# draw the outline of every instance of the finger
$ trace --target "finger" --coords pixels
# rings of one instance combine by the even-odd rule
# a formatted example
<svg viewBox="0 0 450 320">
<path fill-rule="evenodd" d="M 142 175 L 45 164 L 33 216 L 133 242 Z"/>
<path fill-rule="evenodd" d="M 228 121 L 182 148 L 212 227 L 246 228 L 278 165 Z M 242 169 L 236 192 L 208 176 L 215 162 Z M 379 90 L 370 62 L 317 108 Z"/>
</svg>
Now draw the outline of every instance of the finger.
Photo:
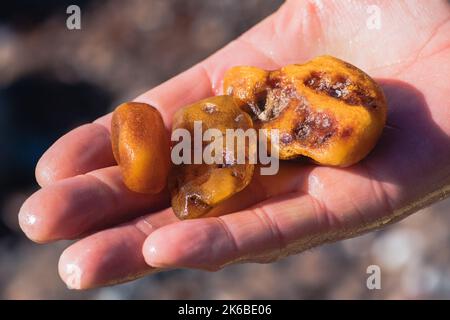
<svg viewBox="0 0 450 320">
<path fill-rule="evenodd" d="M 139 218 L 132 222 L 109 229 L 98 232 L 78 241 L 67 248 L 60 257 L 58 269 L 61 277 L 70 289 L 88 289 L 100 286 L 110 285 L 132 280 L 147 274 L 153 273 L 160 270 L 151 267 L 146 264 L 142 254 L 142 246 L 146 237 L 152 232 L 160 227 L 177 221 L 170 209 L 164 211 Z"/>
<path fill-rule="evenodd" d="M 254 236 L 254 242 L 260 242 L 263 247 L 268 243 L 262 239 L 271 233 L 266 234 L 268 229 L 261 222 L 257 215 L 250 214 L 246 211 L 240 212 L 242 210 L 270 198 L 276 199 L 280 195 L 293 192 L 304 193 L 308 190 L 308 177 L 313 168 L 309 165 L 300 166 L 296 163 L 287 162 L 282 164 L 277 175 L 269 176 L 261 176 L 257 167 L 252 182 L 243 190 L 214 209 L 214 215 L 222 215 L 217 217 L 194 220 L 182 221 L 166 228 L 164 227 L 153 236 L 148 237 L 143 247 L 143 253 L 149 265 L 160 267 L 182 267 L 212 269 L 216 269 L 231 257 L 229 250 L 233 249 L 233 239 L 230 239 L 228 232 L 224 234 L 223 221 L 227 221 L 231 217 L 242 217 L 237 224 L 242 223 L 242 236 L 247 232 L 249 237 Z M 231 212 L 239 212 L 227 215 L 223 215 Z M 166 239 L 167 243 L 161 243 Z M 212 245 L 210 248 L 208 243 Z"/>
<path fill-rule="evenodd" d="M 29 238 L 37 242 L 46 242 L 64 239 L 72 239 L 84 234 L 122 222 L 148 212 L 156 210 L 168 205 L 167 192 L 163 192 L 157 195 L 140 194 L 129 191 L 123 183 L 120 172 L 119 167 L 110 167 L 97 170 L 88 174 L 69 178 L 43 188 L 26 200 L 19 212 L 19 223 L 22 229 Z"/>
<path fill-rule="evenodd" d="M 315 222 L 315 206 L 308 196 L 298 194 L 294 203 L 289 199 L 287 204 L 282 201 L 270 207 L 260 207 L 218 217 L 184 221 L 163 227 L 150 235 L 146 240 L 143 246 L 143 253 L 147 264 L 153 267 L 166 268 L 170 267 L 183 268 L 194 268 L 210 270 L 216 270 L 228 264 L 240 261 L 257 260 L 258 256 L 262 260 L 270 260 L 279 256 L 286 247 L 285 243 L 289 240 L 297 240 L 322 231 L 324 226 Z M 274 215 L 275 205 L 281 210 Z"/>
<path fill-rule="evenodd" d="M 338 232 L 342 226 L 330 222 L 325 213 L 311 196 L 298 193 L 289 197 L 278 197 L 269 204 L 263 204 L 252 209 L 218 217 L 195 220 L 189 220 L 166 226 L 156 231 L 147 238 L 143 246 L 143 254 L 148 265 L 161 268 L 195 268 L 209 270 L 216 270 L 228 264 L 245 261 L 260 262 L 269 262 L 294 252 L 298 252 L 331 240 L 344 233 L 331 233 L 331 229 Z"/>
<path fill-rule="evenodd" d="M 319 167 L 313 169 L 293 168 L 281 173 L 288 177 L 277 182 L 279 176 L 269 177 L 269 180 L 261 179 L 259 191 L 264 190 L 266 200 L 246 210 L 241 210 L 249 203 L 238 204 L 237 200 L 233 209 L 241 211 L 218 217 L 184 221 L 163 227 L 150 235 L 144 243 L 143 252 L 147 263 L 154 267 L 182 267 L 215 270 L 227 264 L 239 261 L 254 261 L 261 262 L 270 261 L 293 252 L 298 252 L 319 244 L 356 235 L 364 231 L 370 230 L 395 219 L 395 215 L 390 215 L 395 208 L 386 197 L 387 193 L 397 198 L 399 190 L 394 185 L 386 192 L 387 186 L 373 180 L 365 173 L 364 166 L 344 169 Z M 245 190 L 239 196 L 243 198 L 257 192 L 258 188 Z"/>
<path fill-rule="evenodd" d="M 55 142 L 44 154 L 39 161 L 36 167 L 36 179 L 40 186 L 46 186 L 56 181 L 88 172 L 100 168 L 114 165 L 115 161 L 112 152 L 109 132 L 102 126 L 98 124 L 86 124 L 68 133 Z"/>
</svg>

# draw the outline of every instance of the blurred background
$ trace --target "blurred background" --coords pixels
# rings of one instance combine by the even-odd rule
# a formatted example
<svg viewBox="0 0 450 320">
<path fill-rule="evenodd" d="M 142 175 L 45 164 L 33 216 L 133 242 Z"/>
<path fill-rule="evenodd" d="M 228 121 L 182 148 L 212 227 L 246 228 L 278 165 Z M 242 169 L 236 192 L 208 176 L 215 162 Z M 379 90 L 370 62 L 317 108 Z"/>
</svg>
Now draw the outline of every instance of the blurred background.
<svg viewBox="0 0 450 320">
<path fill-rule="evenodd" d="M 190 299 L 242 299 L 375 298 L 450 298 L 450 200 L 438 203 L 385 230 L 320 248 L 267 265 L 250 264 L 233 266 L 215 273 L 187 270 L 178 270 L 154 275 L 127 284 L 81 292 L 69 291 L 57 275 L 58 256 L 69 242 L 38 246 L 25 238 L 18 227 L 17 214 L 21 204 L 37 187 L 34 178 L 34 166 L 41 155 L 60 135 L 81 124 L 95 119 L 123 101 L 129 100 L 200 61 L 277 9 L 282 4 L 281 0 L 133 0 L 77 1 L 55 0 L 16 0 L 1 2 L 0 7 L 0 299 L 155 299 L 185 298 Z M 71 4 L 80 5 L 82 13 L 82 29 L 69 31 L 66 27 L 66 7 Z M 368 290 L 366 286 L 366 268 L 373 264 L 380 265 L 382 272 L 382 290 Z"/>
</svg>

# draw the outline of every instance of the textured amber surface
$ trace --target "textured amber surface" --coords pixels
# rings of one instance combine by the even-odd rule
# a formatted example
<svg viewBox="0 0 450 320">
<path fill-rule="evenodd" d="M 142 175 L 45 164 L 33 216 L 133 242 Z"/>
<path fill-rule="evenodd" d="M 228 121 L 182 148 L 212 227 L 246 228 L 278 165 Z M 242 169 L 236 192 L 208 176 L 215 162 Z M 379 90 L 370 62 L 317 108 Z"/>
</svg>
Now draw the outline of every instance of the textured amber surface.
<svg viewBox="0 0 450 320">
<path fill-rule="evenodd" d="M 381 134 L 386 120 L 387 107 L 384 95 L 378 84 L 365 73 L 351 64 L 330 56 L 320 56 L 306 63 L 289 65 L 274 71 L 266 71 L 258 68 L 243 66 L 231 68 L 224 76 L 224 92 L 239 99 L 241 108 L 251 114 L 256 128 L 279 129 L 280 136 L 279 151 L 279 159 L 290 159 L 302 156 L 306 156 L 323 165 L 348 166 L 360 161 L 371 151 Z"/>
<path fill-rule="evenodd" d="M 180 219 L 187 219 L 203 216 L 219 204 L 247 186 L 253 176 L 254 165 L 249 163 L 248 158 L 251 148 L 247 143 L 245 149 L 245 164 L 236 164 L 237 154 L 236 146 L 231 149 L 223 139 L 223 164 L 181 164 L 173 167 L 169 178 L 169 188 L 171 192 L 173 210 Z M 240 109 L 233 98 L 229 96 L 218 96 L 203 100 L 183 108 L 174 115 L 173 130 L 181 128 L 188 130 L 194 137 L 194 121 L 202 121 L 202 131 L 212 128 L 217 129 L 225 136 L 226 129 L 241 129 L 246 130 L 252 127 L 252 121 L 249 115 Z M 203 150 L 209 144 L 205 142 L 202 146 Z"/>
<path fill-rule="evenodd" d="M 114 156 L 122 171 L 124 183 L 130 190 L 141 193 L 148 193 L 152 194 L 160 192 L 167 184 L 167 179 L 170 166 L 170 158 L 169 139 L 161 116 L 157 109 L 147 104 L 132 102 L 128 102 L 117 107 L 113 114 L 111 126 L 111 137 Z"/>
</svg>

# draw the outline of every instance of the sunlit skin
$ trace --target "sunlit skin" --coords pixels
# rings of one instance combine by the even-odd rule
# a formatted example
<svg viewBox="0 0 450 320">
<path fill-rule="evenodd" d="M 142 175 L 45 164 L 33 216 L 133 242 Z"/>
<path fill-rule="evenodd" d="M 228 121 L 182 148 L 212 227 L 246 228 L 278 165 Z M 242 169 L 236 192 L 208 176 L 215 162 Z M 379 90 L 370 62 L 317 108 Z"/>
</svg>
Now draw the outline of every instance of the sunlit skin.
<svg viewBox="0 0 450 320">
<path fill-rule="evenodd" d="M 329 54 L 356 65 L 378 81 L 385 92 L 389 107 L 386 127 L 375 149 L 361 163 L 345 169 L 311 165 L 283 164 L 277 176 L 258 177 L 242 192 L 224 203 L 227 215 L 202 219 L 179 221 L 169 207 L 169 197 L 167 191 L 151 197 L 130 192 L 124 185 L 111 150 L 109 131 L 111 114 L 74 130 L 61 138 L 44 154 L 36 169 L 37 180 L 42 187 L 25 202 L 18 215 L 21 227 L 29 238 L 38 242 L 49 242 L 61 239 L 78 239 L 60 256 L 59 271 L 64 282 L 71 276 L 67 264 L 76 264 L 82 272 L 78 288 L 83 289 L 125 281 L 168 268 L 195 268 L 213 270 L 238 261 L 268 262 L 325 243 L 354 236 L 399 220 L 427 205 L 450 195 L 450 85 L 447 78 L 450 73 L 449 6 L 446 1 L 375 1 L 341 2 L 323 1 L 319 6 L 307 1 L 289 1 L 275 13 L 215 54 L 183 73 L 136 98 L 159 109 L 169 131 L 173 113 L 179 108 L 219 92 L 224 72 L 232 66 L 249 65 L 271 70 L 290 64 L 304 62 L 318 55 Z M 380 5 L 381 30 L 366 28 L 367 7 L 370 3 Z"/>
</svg>

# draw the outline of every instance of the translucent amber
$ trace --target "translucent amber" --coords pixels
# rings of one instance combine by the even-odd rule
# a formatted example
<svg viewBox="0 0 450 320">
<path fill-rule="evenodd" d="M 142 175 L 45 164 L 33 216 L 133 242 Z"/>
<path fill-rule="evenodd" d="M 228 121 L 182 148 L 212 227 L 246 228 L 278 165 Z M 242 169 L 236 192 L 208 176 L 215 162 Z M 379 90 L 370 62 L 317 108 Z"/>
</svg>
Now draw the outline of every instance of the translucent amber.
<svg viewBox="0 0 450 320">
<path fill-rule="evenodd" d="M 160 192 L 167 184 L 167 179 L 170 166 L 170 157 L 169 140 L 162 117 L 157 109 L 147 104 L 134 102 L 128 102 L 117 107 L 113 114 L 111 126 L 111 137 L 114 156 L 121 169 L 125 185 L 131 190 L 136 192 L 154 194 Z"/>
<path fill-rule="evenodd" d="M 345 167 L 360 161 L 372 150 L 380 136 L 386 121 L 387 108 L 386 99 L 380 86 L 365 73 L 351 64 L 330 56 L 320 56 L 306 63 L 289 65 L 274 71 L 266 71 L 258 68 L 244 66 L 231 68 L 224 76 L 224 92 L 237 98 L 242 109 L 251 114 L 256 128 L 279 129 L 279 159 L 290 159 L 305 155 L 320 164 Z"/>
<path fill-rule="evenodd" d="M 198 102 L 183 108 L 175 114 L 173 122 L 173 132 L 178 129 L 186 129 L 194 138 L 194 121 L 201 121 L 203 133 L 210 129 L 216 129 L 220 131 L 223 148 L 222 163 L 205 164 L 203 160 L 201 164 L 181 164 L 173 166 L 169 178 L 169 188 L 171 192 L 173 210 L 180 219 L 196 218 L 207 214 L 215 207 L 247 186 L 253 176 L 254 164 L 249 163 L 248 158 L 252 148 L 248 143 L 244 145 L 245 163 L 241 164 L 237 163 L 237 143 L 232 147 L 226 144 L 225 134 L 227 129 L 239 129 L 246 130 L 253 127 L 251 117 L 240 109 L 233 98 L 229 96 L 216 96 Z M 204 142 L 201 147 L 202 153 L 211 142 Z M 192 155 L 192 162 L 194 157 L 194 144 L 189 151 Z"/>
</svg>

